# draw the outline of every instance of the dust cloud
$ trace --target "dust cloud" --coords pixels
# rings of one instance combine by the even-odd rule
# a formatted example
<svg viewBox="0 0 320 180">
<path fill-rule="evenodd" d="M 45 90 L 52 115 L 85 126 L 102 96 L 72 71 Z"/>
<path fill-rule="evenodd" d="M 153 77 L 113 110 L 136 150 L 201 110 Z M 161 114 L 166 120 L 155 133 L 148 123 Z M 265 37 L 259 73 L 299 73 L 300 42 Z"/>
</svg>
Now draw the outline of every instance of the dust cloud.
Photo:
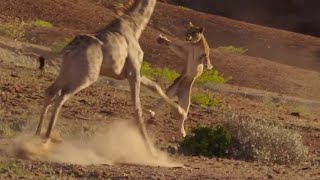
<svg viewBox="0 0 320 180">
<path fill-rule="evenodd" d="M 153 156 L 150 154 L 145 146 L 143 139 L 134 125 L 129 122 L 123 121 L 115 121 L 100 135 L 98 135 L 86 142 L 79 140 L 66 140 L 59 144 L 51 143 L 45 144 L 42 139 L 31 136 L 22 136 L 15 139 L 10 148 L 11 155 L 19 158 L 50 161 L 68 163 L 85 165 L 98 164 L 106 164 L 110 165 L 117 164 L 130 164 L 151 166 L 174 167 L 182 167 L 182 164 L 172 161 L 166 153 L 161 151 L 157 150 L 157 156 Z"/>
</svg>

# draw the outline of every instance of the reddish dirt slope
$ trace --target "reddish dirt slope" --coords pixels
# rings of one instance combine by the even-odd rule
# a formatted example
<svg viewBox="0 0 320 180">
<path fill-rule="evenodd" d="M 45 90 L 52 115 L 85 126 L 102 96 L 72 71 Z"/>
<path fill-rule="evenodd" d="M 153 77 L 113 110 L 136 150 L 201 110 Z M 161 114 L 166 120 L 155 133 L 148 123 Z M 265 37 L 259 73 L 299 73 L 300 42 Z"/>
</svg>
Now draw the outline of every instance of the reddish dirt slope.
<svg viewBox="0 0 320 180">
<path fill-rule="evenodd" d="M 175 34 L 191 20 L 195 24 L 203 25 L 206 29 L 205 34 L 207 37 L 212 48 L 213 47 L 226 46 L 231 45 L 239 47 L 243 47 L 249 49 L 248 54 L 259 57 L 294 66 L 320 71 L 320 39 L 310 36 L 284 31 L 243 22 L 221 17 L 198 12 L 175 6 L 160 3 L 159 2 L 154 15 L 154 24 L 155 24 L 171 31 Z"/>
<path fill-rule="evenodd" d="M 34 20 L 38 19 L 45 20 L 51 22 L 56 26 L 74 29 L 94 29 L 98 26 L 102 26 L 100 24 L 109 21 L 115 14 L 111 11 L 98 4 L 93 3 L 88 0 L 23 0 L 7 0 L 0 2 L 0 11 L 2 16 L 14 17 L 25 20 Z"/>
<path fill-rule="evenodd" d="M 150 24 L 144 33 L 141 39 L 141 43 L 145 53 L 145 59 L 152 62 L 154 65 L 162 67 L 166 66 L 175 67 L 181 61 L 174 56 L 164 48 L 154 43 L 157 35 L 161 33 L 166 33 L 180 36 L 184 26 L 190 21 L 202 25 L 206 28 L 205 34 L 209 42 L 211 47 L 217 47 L 225 45 L 230 45 L 248 48 L 248 56 L 212 51 L 212 58 L 214 66 L 221 72 L 226 75 L 234 77 L 230 83 L 237 85 L 266 90 L 296 96 L 312 99 L 320 99 L 318 89 L 320 89 L 320 77 L 318 71 L 320 71 L 320 62 L 319 58 L 320 46 L 320 39 L 309 36 L 268 28 L 194 11 L 162 3 L 158 3 Z M 1 19 L 8 19 L 8 17 L 16 17 L 26 20 L 42 19 L 52 22 L 55 27 L 50 29 L 38 28 L 34 28 L 30 30 L 26 34 L 29 40 L 36 43 L 50 45 L 60 39 L 82 32 L 93 32 L 112 20 L 115 13 L 101 5 L 93 3 L 89 0 L 58 0 L 21 0 L 18 4 L 15 0 L 0 1 Z M 313 69 L 315 72 L 304 70 L 299 68 Z M 261 57 L 262 58 L 249 57 L 251 56 Z M 291 66 L 281 64 L 283 63 Z"/>
</svg>

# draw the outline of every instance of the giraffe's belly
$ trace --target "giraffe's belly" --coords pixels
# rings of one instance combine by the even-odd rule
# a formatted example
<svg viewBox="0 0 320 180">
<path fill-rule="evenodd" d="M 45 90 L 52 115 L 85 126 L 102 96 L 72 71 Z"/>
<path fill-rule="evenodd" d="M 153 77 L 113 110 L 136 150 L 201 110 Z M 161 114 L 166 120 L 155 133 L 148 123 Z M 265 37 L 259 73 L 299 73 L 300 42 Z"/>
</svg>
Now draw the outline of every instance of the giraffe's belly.
<svg viewBox="0 0 320 180">
<path fill-rule="evenodd" d="M 101 71 L 112 74 L 119 75 L 123 72 L 126 59 L 128 55 L 128 44 L 126 40 L 122 35 L 115 33 L 111 33 L 109 34 L 108 34 L 102 47 L 103 53 L 103 61 L 102 66 L 103 66 Z"/>
<path fill-rule="evenodd" d="M 126 76 L 124 68 L 119 72 L 115 71 L 112 67 L 104 65 L 101 66 L 100 75 L 103 76 L 104 76 L 116 79 L 121 80 L 126 78 Z"/>
</svg>

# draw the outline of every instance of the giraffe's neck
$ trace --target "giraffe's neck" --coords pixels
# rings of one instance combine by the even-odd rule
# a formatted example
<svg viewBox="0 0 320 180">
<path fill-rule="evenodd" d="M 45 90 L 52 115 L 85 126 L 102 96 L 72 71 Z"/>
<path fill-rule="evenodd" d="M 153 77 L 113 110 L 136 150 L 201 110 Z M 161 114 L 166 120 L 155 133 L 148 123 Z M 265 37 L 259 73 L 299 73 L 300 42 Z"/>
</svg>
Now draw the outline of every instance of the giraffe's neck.
<svg viewBox="0 0 320 180">
<path fill-rule="evenodd" d="M 144 30 L 151 17 L 152 14 L 155 6 L 156 4 L 156 0 L 135 0 L 135 1 L 132 6 L 125 14 L 122 18 L 124 20 L 129 21 L 129 25 L 133 32 L 136 38 L 139 39 L 143 30 Z"/>
<path fill-rule="evenodd" d="M 154 9 L 157 0 L 134 0 L 134 2 L 130 8 L 121 16 L 117 18 L 105 27 L 100 30 L 96 32 L 96 36 L 101 39 L 102 38 L 103 39 L 108 32 L 113 31 L 119 32 L 119 33 L 128 35 L 129 34 L 133 34 L 134 37 L 138 40 L 140 37 L 142 32 L 145 28 L 150 19 Z"/>
</svg>

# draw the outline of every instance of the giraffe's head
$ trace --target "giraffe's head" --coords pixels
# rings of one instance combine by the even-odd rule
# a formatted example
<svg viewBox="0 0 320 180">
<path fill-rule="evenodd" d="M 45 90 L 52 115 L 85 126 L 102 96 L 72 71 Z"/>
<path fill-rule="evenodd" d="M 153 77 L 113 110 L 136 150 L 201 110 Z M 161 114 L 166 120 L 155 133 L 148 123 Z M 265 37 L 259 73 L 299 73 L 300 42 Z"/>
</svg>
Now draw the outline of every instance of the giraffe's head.
<svg viewBox="0 0 320 180">
<path fill-rule="evenodd" d="M 203 33 L 204 29 L 203 27 L 199 27 L 195 26 L 190 22 L 188 26 L 187 31 L 185 37 L 186 35 L 186 41 L 194 42 L 194 43 L 199 41 L 203 37 Z"/>
<path fill-rule="evenodd" d="M 131 8 L 135 2 L 135 0 L 126 0 L 125 2 L 121 1 L 117 2 L 113 5 L 114 10 L 117 15 L 122 15 L 131 9 Z"/>
</svg>

